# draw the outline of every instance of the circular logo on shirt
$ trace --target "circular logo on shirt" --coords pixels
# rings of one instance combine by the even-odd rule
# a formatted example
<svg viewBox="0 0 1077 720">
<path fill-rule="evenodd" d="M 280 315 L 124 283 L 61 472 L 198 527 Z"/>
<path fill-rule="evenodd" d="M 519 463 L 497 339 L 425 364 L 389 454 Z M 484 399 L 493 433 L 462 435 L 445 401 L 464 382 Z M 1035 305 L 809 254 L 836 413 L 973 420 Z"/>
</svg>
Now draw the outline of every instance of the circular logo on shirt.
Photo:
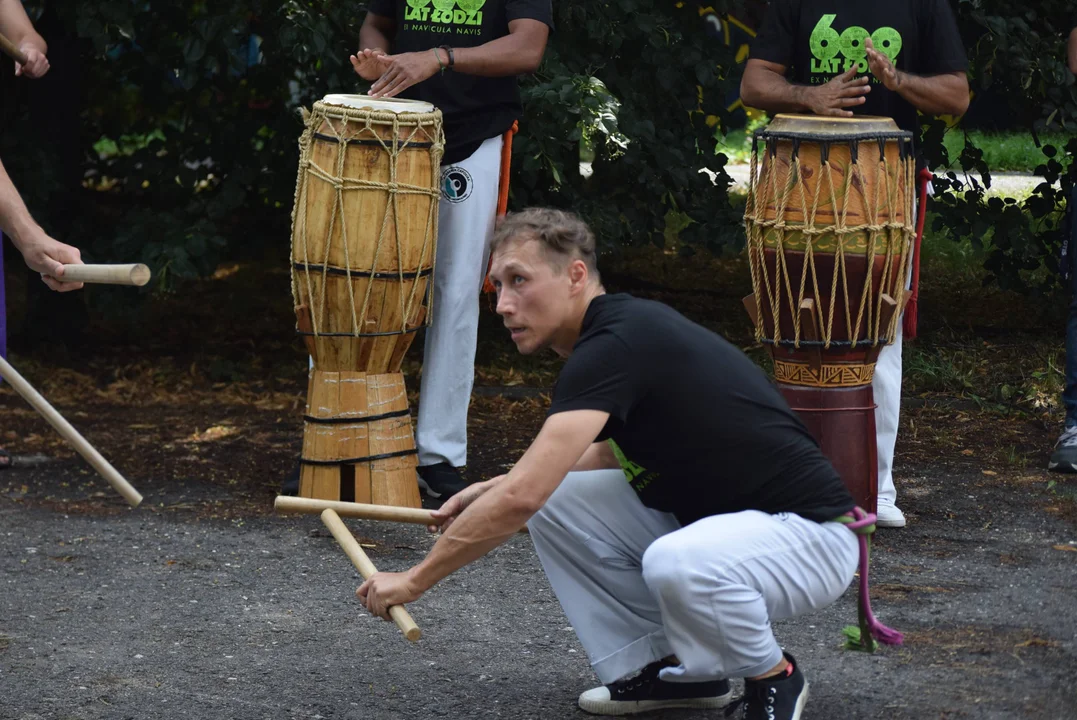
<svg viewBox="0 0 1077 720">
<path fill-rule="evenodd" d="M 460 203 L 466 201 L 471 195 L 473 188 L 473 181 L 471 175 L 465 168 L 458 166 L 450 166 L 442 171 L 442 195 L 445 200 L 454 203 Z"/>
</svg>

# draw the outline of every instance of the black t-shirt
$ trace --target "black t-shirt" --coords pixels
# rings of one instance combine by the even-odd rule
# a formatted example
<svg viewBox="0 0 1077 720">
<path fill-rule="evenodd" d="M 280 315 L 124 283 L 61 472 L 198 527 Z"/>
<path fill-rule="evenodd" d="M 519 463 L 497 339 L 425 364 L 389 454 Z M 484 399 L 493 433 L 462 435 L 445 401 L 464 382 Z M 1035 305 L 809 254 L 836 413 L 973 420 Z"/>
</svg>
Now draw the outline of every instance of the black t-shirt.
<svg viewBox="0 0 1077 720">
<path fill-rule="evenodd" d="M 854 500 L 812 436 L 762 370 L 735 346 L 662 304 L 619 294 L 597 296 L 588 307 L 580 336 L 555 385 L 549 414 L 589 408 L 611 414 L 598 440 L 611 440 L 627 478 L 647 507 L 674 513 L 684 526 L 706 516 L 754 509 L 769 513 L 792 512 L 818 522 L 830 521 L 854 508 Z"/>
<path fill-rule="evenodd" d="M 475 47 L 508 35 L 508 22 L 521 19 L 534 19 L 553 27 L 551 0 L 386 0 L 370 0 L 368 10 L 373 14 L 393 18 L 396 23 L 396 35 L 392 40 L 392 53 L 428 51 L 442 45 L 453 47 Z M 522 109 L 516 77 L 482 77 L 446 70 L 404 91 L 398 96 L 432 103 L 443 112 L 446 146 L 443 165 L 466 160 L 486 139 L 505 133 L 519 117 Z"/>
<path fill-rule="evenodd" d="M 883 0 L 879 3 L 856 0 L 772 0 L 759 33 L 752 43 L 750 53 L 751 58 L 777 63 L 789 68 L 791 81 L 802 84 L 823 84 L 849 69 L 857 62 L 862 73 L 869 74 L 863 38 L 870 36 L 876 49 L 889 56 L 897 69 L 918 75 L 934 75 L 967 70 L 967 56 L 948 0 Z M 914 106 L 872 76 L 871 89 L 864 104 L 850 108 L 855 114 L 876 115 L 893 118 L 900 128 L 912 132 L 917 144 L 920 136 L 920 124 Z"/>
</svg>

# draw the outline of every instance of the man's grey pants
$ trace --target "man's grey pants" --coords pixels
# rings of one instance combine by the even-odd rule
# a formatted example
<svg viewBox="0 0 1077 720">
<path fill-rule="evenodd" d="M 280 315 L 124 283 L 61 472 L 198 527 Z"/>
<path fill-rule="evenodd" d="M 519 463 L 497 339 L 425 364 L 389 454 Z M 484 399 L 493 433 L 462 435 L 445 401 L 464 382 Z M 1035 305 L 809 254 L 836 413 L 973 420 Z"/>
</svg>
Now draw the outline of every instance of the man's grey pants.
<svg viewBox="0 0 1077 720">
<path fill-rule="evenodd" d="M 792 514 L 772 515 L 755 510 L 708 517 L 682 528 L 673 515 L 645 508 L 619 469 L 570 473 L 528 526 L 545 573 L 603 685 L 610 683 L 674 653 L 682 665 L 662 670 L 663 680 L 689 682 L 735 677 L 753 677 L 766 673 L 780 662 L 783 654 L 771 630 L 770 621 L 789 618 L 827 606 L 841 596 L 853 578 L 859 557 L 856 535 L 839 522 L 816 523 Z"/>
</svg>

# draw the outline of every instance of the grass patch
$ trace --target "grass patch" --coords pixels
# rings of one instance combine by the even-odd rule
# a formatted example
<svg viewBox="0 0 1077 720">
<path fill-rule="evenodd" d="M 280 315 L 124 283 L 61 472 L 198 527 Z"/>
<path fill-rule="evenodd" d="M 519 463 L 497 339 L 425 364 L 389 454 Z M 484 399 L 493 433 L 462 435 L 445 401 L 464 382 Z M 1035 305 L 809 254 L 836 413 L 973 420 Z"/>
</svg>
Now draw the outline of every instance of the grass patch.
<svg viewBox="0 0 1077 720">
<path fill-rule="evenodd" d="M 1060 149 L 1065 146 L 1069 138 L 1062 134 L 1040 134 L 1041 147 L 1037 147 L 1030 132 L 1019 132 L 990 133 L 979 131 L 971 131 L 967 133 L 969 142 L 983 151 L 985 162 L 992 171 L 1005 172 L 1033 172 L 1038 165 L 1046 163 L 1048 159 L 1042 152 L 1042 146 L 1052 145 Z M 967 135 L 958 129 L 945 134 L 944 142 L 951 160 L 955 163 L 965 145 Z"/>
</svg>

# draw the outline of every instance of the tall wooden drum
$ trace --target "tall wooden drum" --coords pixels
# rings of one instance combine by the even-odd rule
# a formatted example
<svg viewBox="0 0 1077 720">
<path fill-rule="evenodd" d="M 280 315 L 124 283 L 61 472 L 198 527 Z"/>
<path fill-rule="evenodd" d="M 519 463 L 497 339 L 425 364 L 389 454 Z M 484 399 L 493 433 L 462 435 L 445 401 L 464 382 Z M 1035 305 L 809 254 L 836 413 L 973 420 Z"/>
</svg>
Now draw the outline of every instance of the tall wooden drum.
<svg viewBox="0 0 1077 720">
<path fill-rule="evenodd" d="M 780 389 L 818 441 L 862 508 L 875 513 L 877 502 L 877 453 L 872 385 L 875 362 L 882 347 L 894 341 L 902 307 L 908 298 L 905 291 L 914 231 L 914 162 L 911 133 L 901 131 L 891 119 L 877 117 L 831 118 L 778 114 L 766 128 L 755 133 L 745 219 L 753 294 L 744 300 L 754 323 L 757 340 L 768 345 Z"/>
<path fill-rule="evenodd" d="M 299 492 L 300 496 L 412 507 L 421 506 L 415 469 L 417 458 L 405 384 L 399 367 L 416 331 L 427 325 L 436 250 L 440 172 L 444 143 L 441 112 L 428 103 L 353 95 L 328 95 L 305 114 L 305 129 L 300 138 L 300 159 L 292 221 L 292 289 L 300 332 L 314 361 L 309 378 Z"/>
</svg>

